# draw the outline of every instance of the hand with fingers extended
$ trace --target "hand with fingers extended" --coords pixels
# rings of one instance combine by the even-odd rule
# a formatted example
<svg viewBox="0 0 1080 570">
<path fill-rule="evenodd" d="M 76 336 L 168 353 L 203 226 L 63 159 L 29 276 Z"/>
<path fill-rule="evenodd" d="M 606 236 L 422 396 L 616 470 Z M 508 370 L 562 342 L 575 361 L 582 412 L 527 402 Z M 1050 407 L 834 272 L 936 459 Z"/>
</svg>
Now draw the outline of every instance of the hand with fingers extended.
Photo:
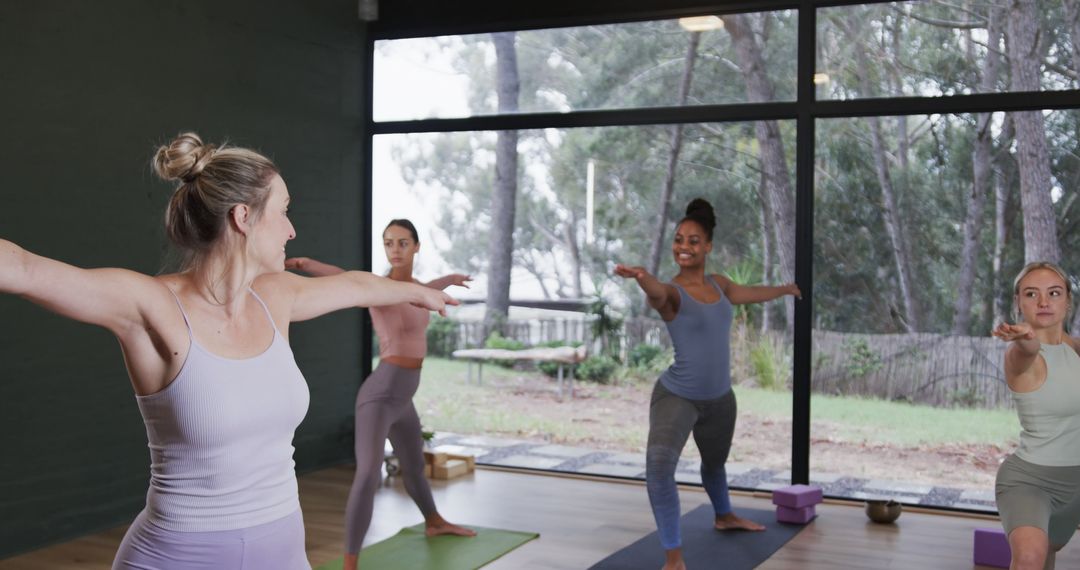
<svg viewBox="0 0 1080 570">
<path fill-rule="evenodd" d="M 791 295 L 801 300 L 802 298 L 801 291 L 796 283 L 791 283 L 780 286 L 783 290 L 783 295 Z"/>
<path fill-rule="evenodd" d="M 284 263 L 285 269 L 289 270 L 300 271 L 304 271 L 304 265 L 310 259 L 306 257 L 294 257 L 286 259 Z"/>
<path fill-rule="evenodd" d="M 617 264 L 614 269 L 614 274 L 621 277 L 637 279 L 649 274 L 646 269 L 640 266 L 628 266 L 621 264 Z"/>
<path fill-rule="evenodd" d="M 424 287 L 418 287 L 421 291 L 421 299 L 410 303 L 415 306 L 437 312 L 440 316 L 446 316 L 446 305 L 458 305 L 461 303 L 456 299 L 443 291 Z"/>
<path fill-rule="evenodd" d="M 1019 340 L 1033 340 L 1036 338 L 1035 333 L 1031 326 L 1027 323 L 1023 323 L 1011 324 L 1004 321 L 992 330 L 992 336 L 996 337 L 1007 342 Z"/>
<path fill-rule="evenodd" d="M 456 273 L 447 275 L 446 277 L 450 285 L 458 286 L 466 288 L 470 288 L 467 283 L 473 280 L 470 275 L 462 274 L 458 274 Z"/>
</svg>

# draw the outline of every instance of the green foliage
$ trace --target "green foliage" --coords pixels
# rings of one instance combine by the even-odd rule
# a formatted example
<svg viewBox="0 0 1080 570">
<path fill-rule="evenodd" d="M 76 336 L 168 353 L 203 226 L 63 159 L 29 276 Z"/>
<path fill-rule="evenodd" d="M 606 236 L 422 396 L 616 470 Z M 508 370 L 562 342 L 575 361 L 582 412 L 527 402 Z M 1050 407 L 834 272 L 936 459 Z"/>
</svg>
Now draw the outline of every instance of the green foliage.
<svg viewBox="0 0 1080 570">
<path fill-rule="evenodd" d="M 429 323 L 426 333 L 428 352 L 428 356 L 434 356 L 449 357 L 457 347 L 459 341 L 458 326 L 458 322 L 453 319 L 439 316 L 435 316 Z"/>
<path fill-rule="evenodd" d="M 786 384 L 783 380 L 785 375 L 783 371 L 785 363 L 783 356 L 776 349 L 774 344 L 767 338 L 763 337 L 758 340 L 750 350 L 750 357 L 751 367 L 756 378 L 758 387 L 765 389 L 776 390 L 786 388 Z"/>
<path fill-rule="evenodd" d="M 879 354 L 872 349 L 870 347 L 866 340 L 860 339 L 850 339 L 845 341 L 843 347 L 849 353 L 849 357 L 847 361 L 846 370 L 848 374 L 854 377 L 859 378 L 877 371 L 883 367 L 883 363 Z"/>
<path fill-rule="evenodd" d="M 617 360 L 605 355 L 598 355 L 596 356 L 591 356 L 577 365 L 575 377 L 581 380 L 595 382 L 601 384 L 606 384 L 610 383 L 614 374 L 619 366 Z"/>
<path fill-rule="evenodd" d="M 546 375 L 552 377 L 557 377 L 559 366 L 557 362 L 543 361 L 537 362 L 537 368 Z M 582 343 L 574 341 L 570 343 L 560 340 L 554 340 L 541 343 L 537 345 L 538 347 L 551 348 L 566 346 L 578 347 Z M 564 364 L 564 375 L 572 371 L 576 374 L 577 365 L 568 365 Z"/>
<path fill-rule="evenodd" d="M 514 339 L 504 337 L 497 331 L 493 331 L 485 341 L 485 348 L 512 350 L 520 350 L 526 348 L 525 344 Z M 516 362 L 512 360 L 494 360 L 493 362 L 498 366 L 506 368 L 513 368 Z"/>
<path fill-rule="evenodd" d="M 588 306 L 588 312 L 596 317 L 592 322 L 592 336 L 601 340 L 602 353 L 613 358 L 619 351 L 621 340 L 620 336 L 623 320 L 614 316 L 610 311 L 610 307 L 607 301 L 602 297 L 598 297 Z"/>
</svg>

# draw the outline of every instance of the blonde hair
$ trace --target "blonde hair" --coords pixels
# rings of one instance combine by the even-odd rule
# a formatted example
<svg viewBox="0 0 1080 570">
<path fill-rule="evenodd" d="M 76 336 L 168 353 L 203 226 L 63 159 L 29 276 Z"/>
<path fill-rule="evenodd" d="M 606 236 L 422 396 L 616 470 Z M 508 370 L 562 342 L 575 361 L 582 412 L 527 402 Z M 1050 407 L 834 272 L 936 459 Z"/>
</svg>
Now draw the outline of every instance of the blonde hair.
<svg viewBox="0 0 1080 570">
<path fill-rule="evenodd" d="M 269 183 L 280 171 L 271 160 L 252 150 L 224 145 L 218 146 L 205 144 L 196 133 L 186 132 L 179 135 L 167 145 L 158 148 L 152 161 L 152 167 L 159 177 L 168 181 L 179 181 L 166 210 L 165 219 L 166 232 L 170 240 L 182 253 L 184 266 L 189 267 L 199 262 L 222 236 L 226 227 L 229 214 L 233 207 L 243 204 L 250 208 L 254 221 L 260 217 L 269 197 Z"/>
<path fill-rule="evenodd" d="M 1072 302 L 1072 281 L 1066 272 L 1058 265 L 1052 262 L 1044 261 L 1038 261 L 1026 264 L 1015 277 L 1013 290 L 1014 298 L 1013 315 L 1014 319 L 1019 321 L 1022 317 L 1017 300 L 1020 292 L 1020 283 L 1025 277 L 1035 270 L 1044 269 L 1052 271 L 1058 275 L 1063 281 L 1065 285 L 1069 307 L 1067 314 L 1067 318 L 1071 318 L 1074 308 Z"/>
</svg>

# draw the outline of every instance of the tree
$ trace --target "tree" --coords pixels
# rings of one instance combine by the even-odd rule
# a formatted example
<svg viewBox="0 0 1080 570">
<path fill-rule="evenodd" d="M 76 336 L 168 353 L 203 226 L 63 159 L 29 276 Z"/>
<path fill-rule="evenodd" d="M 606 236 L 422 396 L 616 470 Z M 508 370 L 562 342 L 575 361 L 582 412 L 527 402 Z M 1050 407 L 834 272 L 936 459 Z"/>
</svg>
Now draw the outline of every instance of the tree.
<svg viewBox="0 0 1080 570">
<path fill-rule="evenodd" d="M 518 133 L 514 131 L 498 131 L 497 136 L 495 166 L 495 182 L 492 194 L 492 222 L 488 249 L 490 261 L 485 319 L 485 329 L 489 331 L 503 323 L 508 315 L 510 282 L 513 257 L 513 241 L 517 192 L 518 164 Z M 501 114 L 518 112 L 518 100 L 520 89 L 514 32 L 492 33 L 492 38 L 496 51 L 498 110 Z"/>
</svg>

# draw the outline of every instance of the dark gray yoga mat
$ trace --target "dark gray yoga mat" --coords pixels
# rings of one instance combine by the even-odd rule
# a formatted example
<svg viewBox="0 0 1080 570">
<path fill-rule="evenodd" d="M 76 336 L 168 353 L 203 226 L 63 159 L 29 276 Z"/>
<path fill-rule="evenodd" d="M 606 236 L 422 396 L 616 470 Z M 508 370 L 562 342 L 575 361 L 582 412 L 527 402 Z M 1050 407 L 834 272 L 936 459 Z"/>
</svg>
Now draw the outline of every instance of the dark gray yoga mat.
<svg viewBox="0 0 1080 570">
<path fill-rule="evenodd" d="M 753 569 L 762 563 L 799 532 L 804 526 L 776 522 L 775 512 L 771 510 L 747 509 L 738 509 L 737 514 L 766 526 L 766 530 L 762 532 L 728 531 L 720 532 L 713 529 L 714 515 L 711 505 L 705 504 L 681 516 L 681 527 L 683 555 L 689 570 L 721 569 L 726 570 Z M 663 567 L 666 556 L 655 531 L 593 565 L 589 570 L 656 570 Z"/>
</svg>

